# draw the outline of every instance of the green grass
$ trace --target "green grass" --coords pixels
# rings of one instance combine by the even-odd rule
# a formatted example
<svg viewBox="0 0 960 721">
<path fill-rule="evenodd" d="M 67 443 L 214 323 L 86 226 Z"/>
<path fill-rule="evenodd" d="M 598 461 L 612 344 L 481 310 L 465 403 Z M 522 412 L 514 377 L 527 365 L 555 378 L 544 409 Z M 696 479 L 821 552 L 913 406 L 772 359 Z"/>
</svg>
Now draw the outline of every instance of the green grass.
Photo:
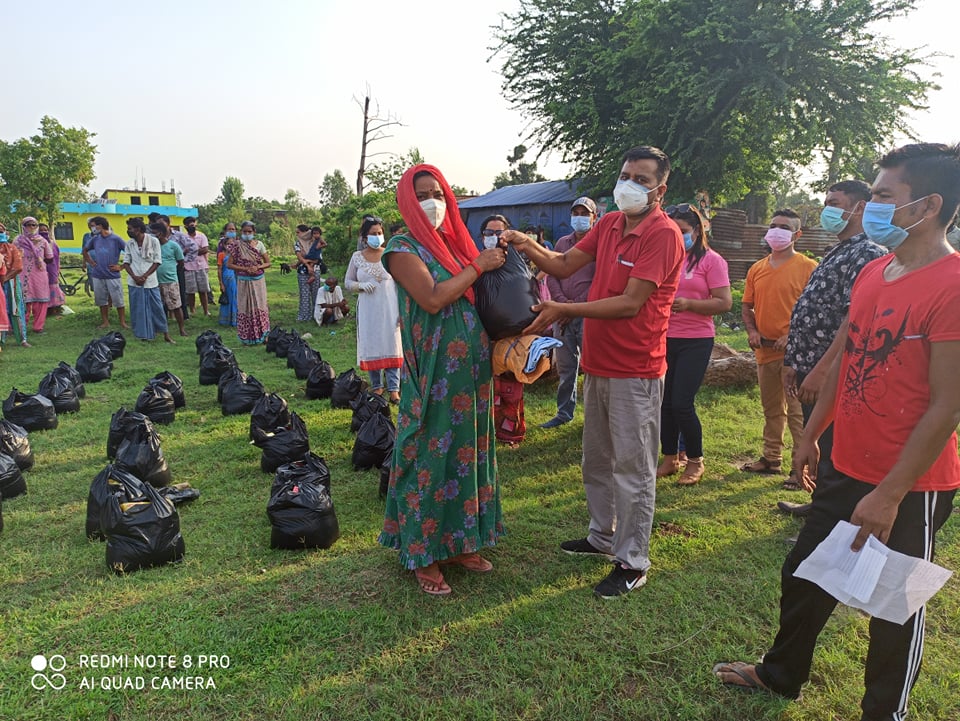
<svg viewBox="0 0 960 721">
<path fill-rule="evenodd" d="M 4 504 L 5 530 L 0 536 L 0 719 L 47 720 L 318 719 L 680 719 L 689 721 L 839 719 L 857 718 L 868 623 L 858 612 L 840 608 L 823 633 L 803 701 L 793 703 L 721 688 L 708 672 L 715 661 L 758 658 L 776 631 L 779 568 L 798 523 L 773 511 L 776 500 L 795 497 L 778 489 L 778 478 L 743 475 L 735 466 L 759 451 L 761 416 L 757 389 L 732 392 L 704 388 L 698 401 L 706 430 L 707 476 L 696 488 L 679 488 L 669 480 L 660 482 L 650 581 L 644 589 L 614 603 L 596 600 L 590 591 L 607 571 L 603 562 L 577 560 L 558 552 L 558 542 L 583 535 L 587 520 L 579 471 L 581 420 L 547 432 L 536 427 L 555 412 L 554 384 L 529 386 L 526 397 L 527 440 L 516 450 L 498 453 L 507 536 L 488 555 L 497 567 L 484 577 L 453 569 L 446 574 L 455 594 L 442 600 L 421 594 L 394 554 L 375 543 L 382 517 L 375 472 L 352 471 L 350 412 L 303 399 L 303 383 L 263 348 L 243 348 L 226 328 L 221 333 L 245 370 L 285 397 L 308 424 L 313 449 L 329 463 L 342 537 L 329 551 L 271 551 L 265 509 L 271 478 L 258 470 L 259 451 L 247 443 L 248 416 L 222 417 L 213 386 L 199 386 L 193 337 L 173 346 L 141 343 L 131 336 L 111 380 L 89 386 L 79 414 L 61 417 L 57 430 L 30 434 L 38 465 L 27 474 L 28 495 Z M 90 481 L 102 469 L 109 417 L 121 404 L 131 408 L 145 380 L 165 368 L 184 380 L 187 404 L 172 425 L 160 427 L 163 449 L 176 481 L 189 481 L 203 496 L 180 511 L 187 553 L 182 564 L 116 577 L 105 565 L 103 545 L 84 539 L 85 502 Z M 911 700 L 912 719 L 960 718 L 959 589 L 952 581 L 929 605 L 925 667 Z M 89 299 L 82 295 L 67 300 L 77 315 L 51 320 L 31 350 L 8 346 L 0 356 L 0 387 L 30 390 L 61 359 L 73 363 L 99 318 Z M 150 676 L 190 676 L 196 672 L 78 669 L 80 654 L 228 655 L 229 669 L 202 669 L 217 689 L 185 691 L 149 689 Z M 356 363 L 352 323 L 331 332 L 291 322 L 296 313 L 296 276 L 269 275 L 273 322 L 314 332 L 312 343 L 339 372 Z M 65 655 L 68 686 L 62 691 L 32 689 L 30 659 L 37 653 Z M 81 677 L 139 677 L 147 677 L 146 690 L 79 690 Z M 960 565 L 955 523 L 941 532 L 937 560 L 952 569 Z M 192 337 L 216 322 L 196 317 L 187 323 Z M 726 333 L 726 341 L 743 347 L 742 338 Z"/>
</svg>

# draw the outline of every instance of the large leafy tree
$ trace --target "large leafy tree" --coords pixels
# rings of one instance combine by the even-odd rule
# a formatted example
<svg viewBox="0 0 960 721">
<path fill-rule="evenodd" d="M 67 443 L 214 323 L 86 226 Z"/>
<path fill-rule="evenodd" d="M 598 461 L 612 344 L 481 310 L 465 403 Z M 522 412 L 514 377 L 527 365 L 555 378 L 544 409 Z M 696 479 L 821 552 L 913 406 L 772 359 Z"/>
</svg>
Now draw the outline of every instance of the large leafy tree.
<svg viewBox="0 0 960 721">
<path fill-rule="evenodd" d="M 877 154 L 897 131 L 905 131 L 904 110 L 922 107 L 932 83 L 919 76 L 925 60 L 914 52 L 894 49 L 873 30 L 877 22 L 908 14 L 915 0 L 609 0 L 522 0 L 518 12 L 504 15 L 497 51 L 503 58 L 504 94 L 533 116 L 532 138 L 544 150 L 557 151 L 581 173 L 606 188 L 618 164 L 620 151 L 636 144 L 653 144 L 665 149 L 675 163 L 671 189 L 688 198 L 701 186 L 726 202 L 740 199 L 753 189 L 768 189 L 784 164 L 804 165 L 823 160 L 826 182 L 853 173 L 863 158 Z"/>
<path fill-rule="evenodd" d="M 39 134 L 9 142 L 0 140 L 0 209 L 4 215 L 8 209 L 14 208 L 17 215 L 33 215 L 49 223 L 55 222 L 58 214 L 57 207 L 58 202 L 81 200 L 87 195 L 86 186 L 94 179 L 93 166 L 97 149 L 91 142 L 95 134 L 83 128 L 67 128 L 54 118 L 45 115 L 41 120 Z"/>
<path fill-rule="evenodd" d="M 321 184 L 318 189 L 320 198 L 320 203 L 322 208 L 333 208 L 341 206 L 349 200 L 353 195 L 353 191 L 347 182 L 344 175 L 341 170 L 336 169 L 332 172 L 325 175 Z"/>
<path fill-rule="evenodd" d="M 404 172 L 411 167 L 426 162 L 421 153 L 417 147 L 410 147 L 406 154 L 401 155 L 391 154 L 393 156 L 390 160 L 377 163 L 369 166 L 366 171 L 366 177 L 374 190 L 380 192 L 388 192 L 395 193 L 397 185 Z"/>
</svg>

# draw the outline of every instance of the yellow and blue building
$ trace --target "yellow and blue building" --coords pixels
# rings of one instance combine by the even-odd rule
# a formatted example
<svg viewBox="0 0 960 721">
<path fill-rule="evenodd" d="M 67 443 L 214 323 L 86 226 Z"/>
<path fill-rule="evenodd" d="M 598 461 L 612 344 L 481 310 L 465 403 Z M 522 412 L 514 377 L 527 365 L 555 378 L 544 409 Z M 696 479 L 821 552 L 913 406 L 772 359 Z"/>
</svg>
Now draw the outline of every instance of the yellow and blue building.
<svg viewBox="0 0 960 721">
<path fill-rule="evenodd" d="M 169 216 L 171 227 L 179 230 L 185 217 L 197 216 L 197 208 L 179 207 L 175 191 L 160 191 L 120 189 L 107 189 L 97 201 L 88 203 L 58 203 L 58 218 L 52 230 L 61 252 L 80 254 L 83 236 L 88 232 L 89 218 L 99 216 L 106 219 L 114 233 L 126 239 L 126 220 L 133 218 L 140 218 L 147 222 L 148 215 L 155 212 Z"/>
</svg>

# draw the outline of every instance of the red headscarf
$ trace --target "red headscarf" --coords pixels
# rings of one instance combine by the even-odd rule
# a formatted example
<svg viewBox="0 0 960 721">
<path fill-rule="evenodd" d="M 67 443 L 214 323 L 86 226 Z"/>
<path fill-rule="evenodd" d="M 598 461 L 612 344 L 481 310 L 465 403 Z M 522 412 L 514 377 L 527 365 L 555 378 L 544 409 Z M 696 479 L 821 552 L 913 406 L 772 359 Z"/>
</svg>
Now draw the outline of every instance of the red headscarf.
<svg viewBox="0 0 960 721">
<path fill-rule="evenodd" d="M 436 167 L 426 164 L 419 164 L 408 169 L 399 181 L 397 189 L 397 201 L 402 218 L 416 240 L 422 244 L 450 274 L 456 275 L 480 254 L 460 216 L 455 196 L 446 180 Z M 437 180 L 442 189 L 446 206 L 446 214 L 438 232 L 427 219 L 414 190 L 414 177 L 424 170 Z M 464 294 L 470 302 L 474 304 L 474 294 L 471 287 Z"/>
</svg>

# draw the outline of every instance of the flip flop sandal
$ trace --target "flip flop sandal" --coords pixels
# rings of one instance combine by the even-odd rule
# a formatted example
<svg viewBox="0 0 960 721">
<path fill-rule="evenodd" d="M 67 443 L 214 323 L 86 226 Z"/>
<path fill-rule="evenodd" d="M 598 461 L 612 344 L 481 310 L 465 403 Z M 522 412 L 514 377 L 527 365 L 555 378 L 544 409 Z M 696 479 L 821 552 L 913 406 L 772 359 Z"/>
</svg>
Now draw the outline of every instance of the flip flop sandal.
<svg viewBox="0 0 960 721">
<path fill-rule="evenodd" d="M 722 685 L 736 688 L 747 692 L 770 691 L 767 687 L 763 685 L 747 673 L 745 669 L 754 666 L 745 662 L 735 661 L 736 662 L 718 663 L 713 667 L 712 672 L 720 681 Z M 735 681 L 725 681 L 720 678 L 720 674 L 733 674 L 744 682 L 742 683 Z"/>
<path fill-rule="evenodd" d="M 782 465 L 778 462 L 772 462 L 762 456 L 756 461 L 747 463 L 740 467 L 741 471 L 774 475 L 782 473 Z"/>
<path fill-rule="evenodd" d="M 458 565 L 469 571 L 480 573 L 486 573 L 493 570 L 493 564 L 488 560 L 476 553 L 470 554 L 462 554 L 459 556 L 439 562 L 440 566 Z"/>
<path fill-rule="evenodd" d="M 802 483 L 797 478 L 794 471 L 791 471 L 789 478 L 785 479 L 782 485 L 782 489 L 789 491 L 797 491 L 804 490 Z"/>
<path fill-rule="evenodd" d="M 450 595 L 452 590 L 440 574 L 435 577 L 426 575 L 418 569 L 414 571 L 416 579 L 421 591 L 429 595 L 440 596 Z"/>
</svg>

